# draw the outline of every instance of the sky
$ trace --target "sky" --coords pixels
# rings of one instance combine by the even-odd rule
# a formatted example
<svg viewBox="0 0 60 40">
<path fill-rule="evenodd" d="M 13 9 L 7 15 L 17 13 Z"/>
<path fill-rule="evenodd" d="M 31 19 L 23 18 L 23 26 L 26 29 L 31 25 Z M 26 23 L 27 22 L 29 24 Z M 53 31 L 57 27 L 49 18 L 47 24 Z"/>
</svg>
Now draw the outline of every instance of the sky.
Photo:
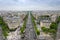
<svg viewBox="0 0 60 40">
<path fill-rule="evenodd" d="M 0 10 L 60 10 L 60 0 L 0 0 Z"/>
</svg>

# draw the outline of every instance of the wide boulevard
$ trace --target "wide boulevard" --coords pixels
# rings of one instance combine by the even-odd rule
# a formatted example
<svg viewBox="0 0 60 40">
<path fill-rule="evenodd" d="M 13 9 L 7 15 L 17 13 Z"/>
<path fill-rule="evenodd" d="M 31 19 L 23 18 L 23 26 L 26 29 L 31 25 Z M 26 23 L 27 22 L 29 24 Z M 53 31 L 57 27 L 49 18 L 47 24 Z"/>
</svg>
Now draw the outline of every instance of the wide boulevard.
<svg viewBox="0 0 60 40">
<path fill-rule="evenodd" d="M 37 39 L 34 29 L 34 27 L 31 20 L 33 20 L 31 18 L 30 11 L 29 13 L 26 25 L 25 33 L 24 34 L 25 36 L 23 40 L 36 40 Z"/>
</svg>

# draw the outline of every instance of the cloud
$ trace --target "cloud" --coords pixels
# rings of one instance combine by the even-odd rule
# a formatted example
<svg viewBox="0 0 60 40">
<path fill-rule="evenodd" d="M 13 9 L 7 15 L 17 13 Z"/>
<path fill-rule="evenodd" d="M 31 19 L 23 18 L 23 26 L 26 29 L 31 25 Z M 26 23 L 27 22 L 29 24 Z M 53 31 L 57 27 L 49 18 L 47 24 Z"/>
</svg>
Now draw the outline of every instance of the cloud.
<svg viewBox="0 0 60 40">
<path fill-rule="evenodd" d="M 7 11 L 9 9 L 14 9 L 18 10 L 19 8 L 19 10 L 24 9 L 24 10 L 29 9 L 38 9 L 43 10 L 41 9 L 45 10 L 49 10 L 50 9 L 51 10 L 52 9 L 56 10 L 54 9 L 59 10 L 60 8 L 60 0 L 0 0 L 0 9 L 4 9 L 4 11 L 7 7 Z"/>
<path fill-rule="evenodd" d="M 53 0 L 55 1 L 51 1 L 49 4 L 52 6 L 60 6 L 60 0 Z"/>
</svg>

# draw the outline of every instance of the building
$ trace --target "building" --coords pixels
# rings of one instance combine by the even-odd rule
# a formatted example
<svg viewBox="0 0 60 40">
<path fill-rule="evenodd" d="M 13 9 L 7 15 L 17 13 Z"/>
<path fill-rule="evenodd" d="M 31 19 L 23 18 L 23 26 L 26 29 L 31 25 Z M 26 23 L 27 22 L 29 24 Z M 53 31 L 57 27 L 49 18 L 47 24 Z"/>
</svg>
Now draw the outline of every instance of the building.
<svg viewBox="0 0 60 40">
<path fill-rule="evenodd" d="M 49 28 L 49 27 L 51 23 L 51 18 L 49 16 L 45 15 L 43 16 L 41 16 L 39 17 L 40 27 L 44 27 Z"/>
<path fill-rule="evenodd" d="M 43 27 L 50 28 L 49 25 L 50 27 L 51 21 L 49 20 L 43 20 L 41 21 L 40 22 L 40 26 Z"/>
<path fill-rule="evenodd" d="M 52 22 L 55 22 L 57 18 L 57 14 L 52 14 L 51 17 Z"/>
<path fill-rule="evenodd" d="M 39 36 L 38 37 L 39 40 L 53 40 L 53 39 L 49 34 L 45 34 L 45 33 L 41 31 Z"/>
</svg>

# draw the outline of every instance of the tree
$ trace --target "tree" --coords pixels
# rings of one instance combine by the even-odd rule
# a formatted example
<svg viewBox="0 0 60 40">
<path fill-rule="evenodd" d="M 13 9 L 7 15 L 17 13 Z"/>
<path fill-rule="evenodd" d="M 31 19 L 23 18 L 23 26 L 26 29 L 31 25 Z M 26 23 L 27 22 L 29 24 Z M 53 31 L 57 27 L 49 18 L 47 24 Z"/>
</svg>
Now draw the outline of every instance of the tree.
<svg viewBox="0 0 60 40">
<path fill-rule="evenodd" d="M 52 29 L 49 30 L 50 33 L 55 34 L 56 32 L 56 30 Z"/>
<path fill-rule="evenodd" d="M 50 26 L 50 29 L 54 29 L 57 30 L 57 23 L 53 22 L 52 23 Z"/>
<path fill-rule="evenodd" d="M 41 27 L 42 31 L 46 33 L 50 32 L 49 31 L 49 28 L 43 27 Z"/>
<path fill-rule="evenodd" d="M 56 23 L 59 23 L 60 21 L 60 15 L 58 18 L 57 16 Z"/>
<path fill-rule="evenodd" d="M 40 31 L 37 29 L 36 31 L 37 35 L 40 35 Z"/>
</svg>

